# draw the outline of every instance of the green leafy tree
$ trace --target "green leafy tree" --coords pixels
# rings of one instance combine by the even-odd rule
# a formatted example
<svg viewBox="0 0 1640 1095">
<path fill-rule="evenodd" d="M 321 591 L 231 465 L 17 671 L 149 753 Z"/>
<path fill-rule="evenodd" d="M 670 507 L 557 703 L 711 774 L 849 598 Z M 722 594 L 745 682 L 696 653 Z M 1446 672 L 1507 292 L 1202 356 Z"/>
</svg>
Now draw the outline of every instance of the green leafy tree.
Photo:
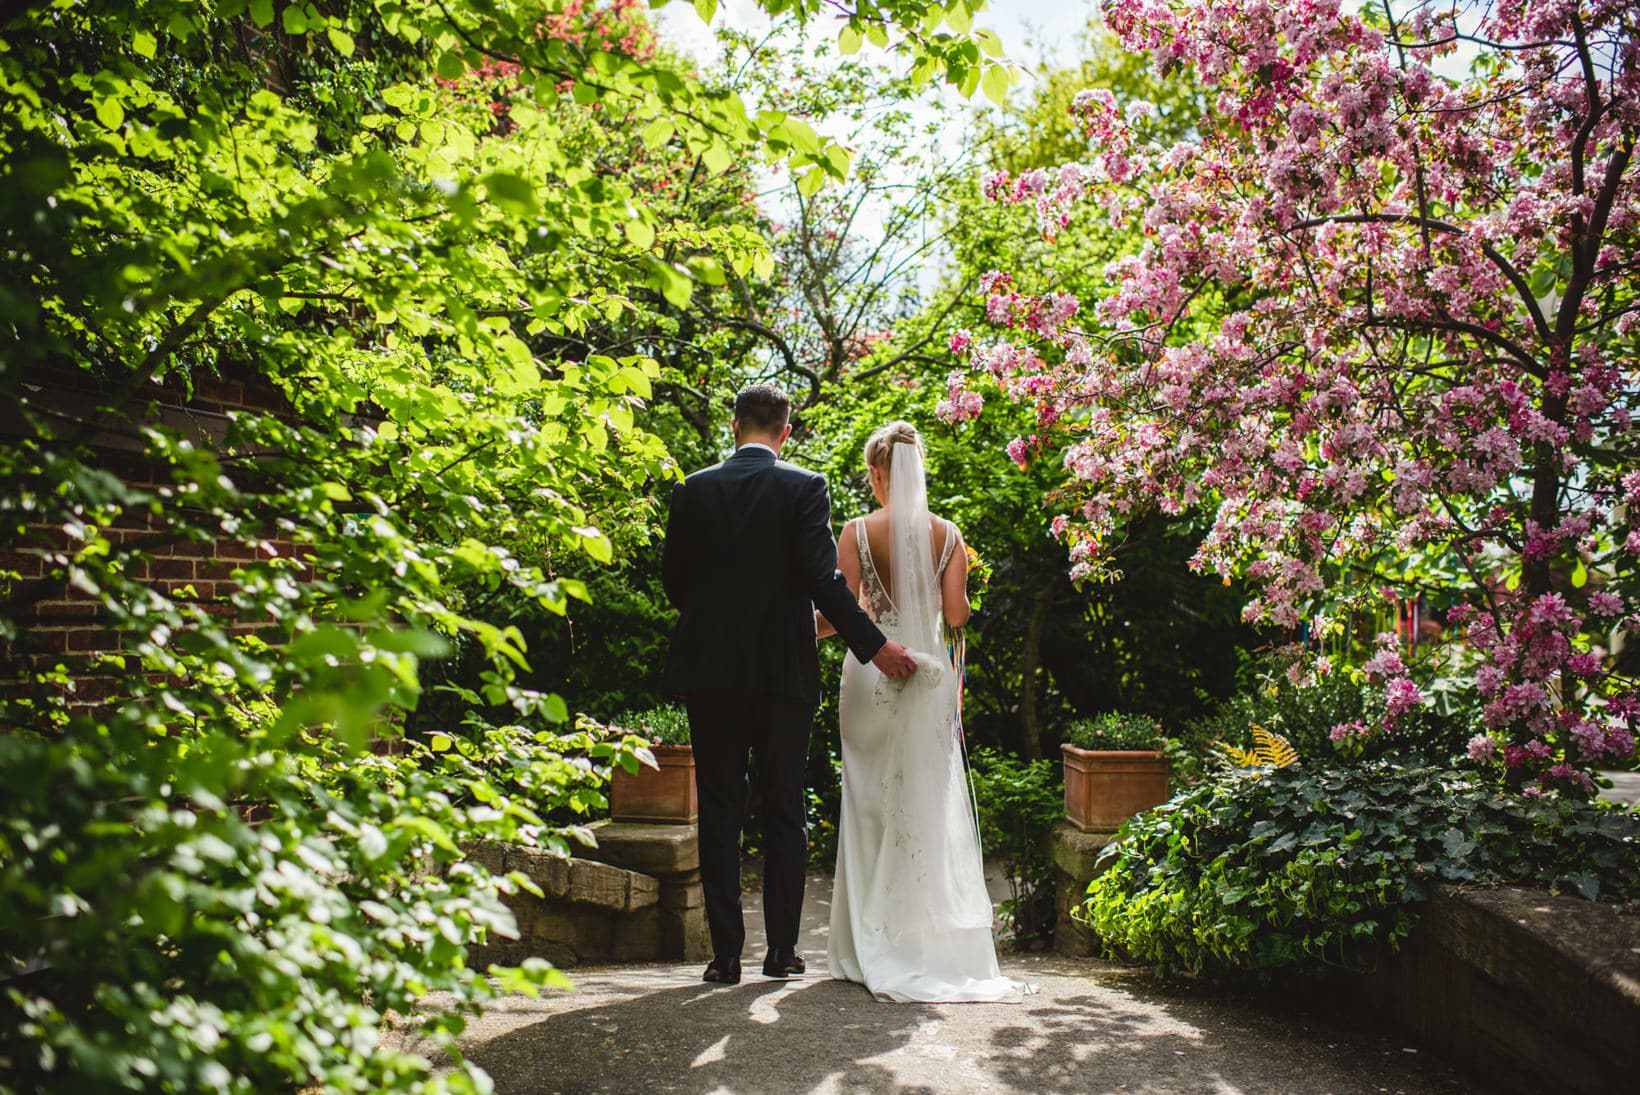
<svg viewBox="0 0 1640 1095">
<path fill-rule="evenodd" d="M 698 285 L 765 265 L 768 245 L 743 219 L 662 220 L 655 179 L 581 154 L 614 148 L 589 117 L 599 104 L 653 149 L 682 147 L 717 179 L 748 154 L 766 154 L 816 184 L 845 172 L 847 154 L 799 120 L 746 108 L 654 52 L 636 7 L 482 1 L 87 0 L 7 9 L 0 19 L 0 383 L 19 421 L 0 448 L 0 634 L 6 641 L 0 768 L 0 1085 L 29 1090 L 485 1090 L 488 1081 L 453 1050 L 465 1017 L 495 993 L 565 983 L 549 966 L 474 970 L 468 947 L 514 930 L 500 895 L 527 882 L 493 877 L 462 855 L 473 840 L 522 841 L 568 851 L 612 763 L 636 764 L 637 743 L 571 724 L 562 698 L 527 687 L 528 643 L 497 605 L 524 600 L 557 614 L 588 594 L 581 575 L 613 560 L 619 529 L 654 513 L 648 487 L 677 473 L 663 440 L 643 424 L 663 365 L 639 346 L 566 346 L 659 300 L 682 308 Z M 867 2 L 845 14 L 845 31 L 894 42 L 924 73 L 986 79 L 965 6 Z M 210 419 L 168 419 L 152 404 L 219 378 L 256 387 L 267 405 Z M 37 625 L 48 604 L 89 611 L 108 638 L 102 654 L 64 656 Z M 457 649 L 481 665 L 437 721 L 420 719 L 428 663 Z M 447 1075 L 380 1040 L 384 1015 L 410 1016 L 458 1065 Z M 227 580 L 156 582 L 161 561 L 186 548 L 212 552 Z M 812 19 L 820 5 L 770 2 L 771 13 Z M 94 679 L 108 695 L 78 703 Z"/>
<path fill-rule="evenodd" d="M 1134 522 L 1116 552 L 1123 581 L 1077 590 L 1067 578 L 1063 551 L 1054 544 L 1048 517 L 1067 474 L 1032 437 L 1050 433 L 1041 408 L 1029 403 L 992 405 L 960 435 L 935 418 L 969 331 L 985 321 L 975 287 L 990 269 L 1049 270 L 1050 244 L 1039 237 L 1033 211 L 983 200 L 980 175 L 988 169 L 1025 170 L 1058 162 L 1068 154 L 1070 98 L 1088 82 L 1119 86 L 1158 104 L 1157 128 L 1181 133 L 1199 113 L 1200 87 L 1185 80 L 1160 81 L 1091 29 L 1084 40 L 1086 59 L 1067 69 L 1044 69 L 1027 95 L 1011 98 L 995 122 L 981 122 L 966 141 L 975 154 L 930 161 L 913 190 L 939 195 L 932 210 L 909 198 L 899 209 L 922 210 L 915 238 L 936 240 L 949 272 L 930 288 L 891 280 L 914 307 L 880 313 L 870 341 L 855 336 L 853 357 L 827 354 L 828 308 L 884 288 L 846 282 L 834 271 L 856 269 L 839 261 L 800 266 L 807 281 L 791 301 L 794 323 L 810 331 L 815 348 L 806 357 L 781 351 L 772 366 L 794 356 L 816 367 L 783 372 L 808 399 L 796 454 L 828 470 L 841 513 L 862 512 L 872 504 L 860 476 L 860 449 L 872 427 L 893 418 L 908 417 L 921 426 L 930 449 L 931 505 L 963 527 L 967 539 L 995 568 L 984 609 L 971 631 L 967 716 L 981 738 L 1035 757 L 1054 747 L 1054 724 L 1074 715 L 1113 709 L 1148 711 L 1175 723 L 1194 715 L 1235 686 L 1236 651 L 1257 638 L 1239 623 L 1237 591 L 1187 572 L 1193 544 L 1187 520 Z M 1032 292 L 1101 283 L 1101 266 L 1133 244 L 1130 234 L 1078 220 L 1066 228 L 1089 260 L 1075 268 L 1059 267 Z M 880 244 L 853 239 L 848 206 L 840 217 L 793 225 L 799 240 L 820 240 L 838 258 L 879 254 Z M 903 155 L 916 127 L 902 118 L 886 152 Z M 945 166 L 952 161 L 963 169 L 953 177 Z"/>
</svg>

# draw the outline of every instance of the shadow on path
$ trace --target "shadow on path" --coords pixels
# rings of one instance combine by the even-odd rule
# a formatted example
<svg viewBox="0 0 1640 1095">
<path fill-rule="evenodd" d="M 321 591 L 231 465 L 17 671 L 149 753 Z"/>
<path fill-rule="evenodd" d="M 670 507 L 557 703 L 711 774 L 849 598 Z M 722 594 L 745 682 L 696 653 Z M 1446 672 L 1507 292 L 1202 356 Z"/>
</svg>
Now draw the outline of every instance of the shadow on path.
<svg viewBox="0 0 1640 1095">
<path fill-rule="evenodd" d="M 884 1007 L 875 1004 L 859 987 L 830 979 L 810 979 L 790 982 L 760 981 L 723 989 L 704 986 L 666 989 L 617 1003 L 555 1015 L 470 1048 L 468 1055 L 494 1077 L 498 1093 L 650 1090 L 687 1093 L 726 1091 L 807 1091 L 831 1087 L 845 1091 L 935 1091 L 905 1086 L 892 1070 L 871 1060 L 904 1047 L 933 1015 L 931 1008 L 916 1006 Z"/>
<path fill-rule="evenodd" d="M 1384 1039 L 1332 1027 L 1211 991 L 1204 995 L 1133 982 L 1127 971 L 1097 964 L 1073 973 L 1054 963 L 1038 975 L 1043 992 L 1021 1004 L 907 1005 L 877 1003 L 860 987 L 821 976 L 784 982 L 755 979 L 729 989 L 677 983 L 694 969 L 600 970 L 577 993 L 532 1001 L 488 1017 L 463 1039 L 469 1056 L 492 1076 L 501 1095 L 556 1092 L 822 1093 L 1107 1092 L 1371 1095 L 1380 1091 L 1445 1095 L 1479 1090 L 1449 1069 Z"/>
<path fill-rule="evenodd" d="M 1006 956 L 1003 971 L 1038 984 L 1041 991 L 1019 1003 L 920 1005 L 878 1003 L 859 985 L 831 980 L 826 974 L 824 936 L 831 879 L 811 877 L 802 950 L 809 956 L 810 975 L 784 982 L 760 977 L 762 942 L 755 901 L 749 901 L 745 983 L 727 989 L 702 985 L 699 964 L 571 969 L 576 991 L 496 1000 L 462 1037 L 463 1050 L 492 1076 L 498 1093 L 678 1092 L 685 1095 L 890 1092 L 920 1095 L 979 1092 L 1081 1095 L 1090 1092 L 1208 1093 L 1215 1095 L 1291 1095 L 1297 1093 L 1448 1095 L 1482 1090 L 1443 1064 L 1378 1035 L 1320 1020 L 1300 1004 L 1222 988 L 1157 984 L 1137 970 L 1102 961 L 1038 956 Z M 437 1053 L 407 1030 L 394 1036 L 405 1048 Z"/>
</svg>

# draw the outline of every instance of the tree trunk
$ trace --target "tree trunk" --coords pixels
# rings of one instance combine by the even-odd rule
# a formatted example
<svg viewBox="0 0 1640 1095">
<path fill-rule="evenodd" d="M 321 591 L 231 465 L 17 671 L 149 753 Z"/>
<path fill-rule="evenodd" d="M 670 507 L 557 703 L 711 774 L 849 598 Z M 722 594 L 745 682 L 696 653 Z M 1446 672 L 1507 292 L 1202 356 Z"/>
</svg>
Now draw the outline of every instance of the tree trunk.
<svg viewBox="0 0 1640 1095">
<path fill-rule="evenodd" d="M 1024 757 L 1028 760 L 1040 759 L 1042 755 L 1037 680 L 1041 667 L 1041 643 L 1049 612 L 1059 588 L 1060 579 L 1057 573 L 1036 595 L 1026 635 L 1022 659 L 1021 711 Z"/>
</svg>

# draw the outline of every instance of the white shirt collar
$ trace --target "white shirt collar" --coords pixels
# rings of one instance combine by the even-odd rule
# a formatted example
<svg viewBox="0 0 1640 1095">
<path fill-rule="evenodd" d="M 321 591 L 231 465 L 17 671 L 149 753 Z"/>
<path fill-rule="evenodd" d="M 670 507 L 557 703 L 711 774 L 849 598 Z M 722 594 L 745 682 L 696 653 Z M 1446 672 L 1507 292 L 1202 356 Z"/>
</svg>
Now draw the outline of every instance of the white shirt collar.
<svg viewBox="0 0 1640 1095">
<path fill-rule="evenodd" d="M 778 457 L 778 452 L 770 446 L 762 443 L 752 442 L 742 444 L 738 448 L 736 452 L 747 449 L 761 449 L 770 453 Z"/>
</svg>

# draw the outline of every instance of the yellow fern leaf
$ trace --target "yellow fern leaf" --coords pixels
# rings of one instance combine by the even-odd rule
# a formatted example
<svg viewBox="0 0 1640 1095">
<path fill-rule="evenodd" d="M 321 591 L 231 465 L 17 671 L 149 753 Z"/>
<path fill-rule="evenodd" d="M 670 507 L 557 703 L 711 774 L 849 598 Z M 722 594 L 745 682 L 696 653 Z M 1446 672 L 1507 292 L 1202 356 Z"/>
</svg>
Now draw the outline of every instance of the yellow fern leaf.
<svg viewBox="0 0 1640 1095">
<path fill-rule="evenodd" d="M 1256 753 L 1250 750 L 1243 749 L 1223 742 L 1216 742 L 1216 747 L 1230 762 L 1239 767 L 1256 767 L 1261 763 Z"/>
<path fill-rule="evenodd" d="M 1296 763 L 1299 758 L 1297 751 L 1286 738 L 1255 724 L 1252 728 L 1252 734 L 1255 744 L 1255 751 L 1260 763 L 1276 767 L 1285 767 Z"/>
<path fill-rule="evenodd" d="M 1300 759 L 1296 749 L 1282 736 L 1255 724 L 1251 729 L 1254 744 L 1252 749 L 1245 749 L 1222 742 L 1216 742 L 1215 747 L 1234 765 L 1244 768 L 1267 767 L 1285 767 L 1295 763 Z"/>
</svg>

